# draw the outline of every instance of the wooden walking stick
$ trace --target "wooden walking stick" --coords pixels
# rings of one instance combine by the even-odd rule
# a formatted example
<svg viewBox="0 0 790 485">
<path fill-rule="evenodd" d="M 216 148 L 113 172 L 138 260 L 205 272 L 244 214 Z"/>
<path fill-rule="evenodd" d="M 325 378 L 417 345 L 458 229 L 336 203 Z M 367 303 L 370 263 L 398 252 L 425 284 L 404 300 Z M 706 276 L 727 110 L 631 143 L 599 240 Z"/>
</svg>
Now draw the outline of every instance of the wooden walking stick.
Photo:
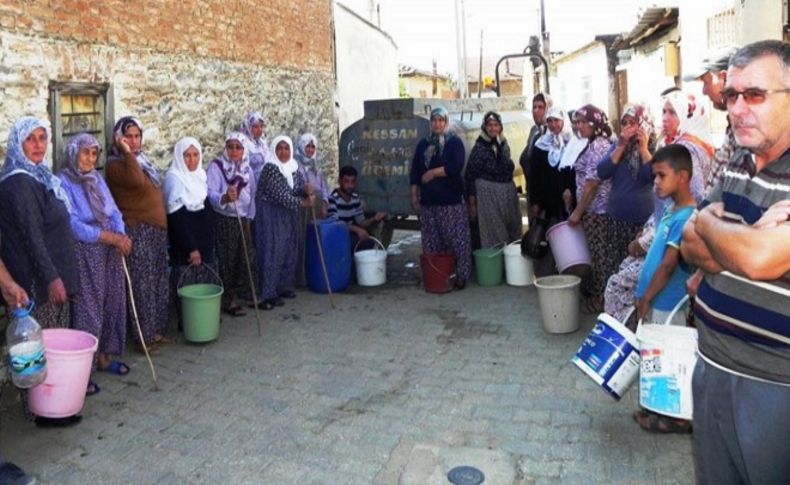
<svg viewBox="0 0 790 485">
<path fill-rule="evenodd" d="M 257 294 L 254 281 L 252 274 L 251 263 L 249 259 L 246 241 L 246 234 L 244 228 L 236 202 L 233 205 L 241 233 L 241 237 L 246 265 L 254 307 L 259 338 L 262 335 L 261 324 L 258 305 Z"/>
<path fill-rule="evenodd" d="M 313 203 L 311 210 L 314 227 L 314 232 L 318 248 L 319 256 L 327 289 L 330 302 L 332 309 L 336 308 L 334 301 L 326 264 L 319 232 L 319 225 L 317 221 L 315 205 Z"/>
<path fill-rule="evenodd" d="M 155 390 L 159 390 L 158 382 L 154 366 L 149 354 L 140 325 L 133 293 L 131 277 L 127 266 L 126 257 L 122 255 L 122 263 L 128 287 L 131 305 L 134 319 L 140 340 L 142 346 L 150 368 L 154 384 Z"/>
</svg>

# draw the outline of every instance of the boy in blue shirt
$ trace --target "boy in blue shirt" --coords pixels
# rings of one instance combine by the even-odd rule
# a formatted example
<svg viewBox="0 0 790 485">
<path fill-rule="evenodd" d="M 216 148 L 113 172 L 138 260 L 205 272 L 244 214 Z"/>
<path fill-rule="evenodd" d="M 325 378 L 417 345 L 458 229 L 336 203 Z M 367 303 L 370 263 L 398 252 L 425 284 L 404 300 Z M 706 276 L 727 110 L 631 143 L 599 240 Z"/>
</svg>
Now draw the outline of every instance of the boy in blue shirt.
<svg viewBox="0 0 790 485">
<path fill-rule="evenodd" d="M 680 246 L 683 228 L 695 209 L 696 204 L 690 188 L 690 182 L 693 170 L 691 156 L 687 148 L 678 144 L 670 144 L 656 151 L 651 161 L 654 178 L 655 192 L 659 198 L 671 198 L 672 202 L 665 209 L 660 221 L 657 225 L 654 239 L 648 251 L 640 274 L 635 293 L 635 304 L 638 317 L 649 323 L 666 323 L 685 326 L 686 316 L 680 312 L 674 316 L 671 322 L 667 322 L 670 313 L 686 294 L 685 281 L 691 276 L 691 272 L 680 263 Z"/>
</svg>

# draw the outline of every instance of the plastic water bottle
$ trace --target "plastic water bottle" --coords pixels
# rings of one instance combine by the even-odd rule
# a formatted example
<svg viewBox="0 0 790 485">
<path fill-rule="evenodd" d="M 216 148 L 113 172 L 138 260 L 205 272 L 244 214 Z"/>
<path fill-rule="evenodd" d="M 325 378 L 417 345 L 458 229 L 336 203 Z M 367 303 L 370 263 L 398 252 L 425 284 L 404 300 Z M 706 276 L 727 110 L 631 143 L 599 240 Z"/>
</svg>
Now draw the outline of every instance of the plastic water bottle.
<svg viewBox="0 0 790 485">
<path fill-rule="evenodd" d="M 10 371 L 13 383 L 17 387 L 23 389 L 31 388 L 43 382 L 47 376 L 46 360 L 41 328 L 37 321 L 30 315 L 33 307 L 32 303 L 28 308 L 18 308 L 12 311 L 12 320 L 6 332 L 6 337 L 8 348 Z"/>
</svg>

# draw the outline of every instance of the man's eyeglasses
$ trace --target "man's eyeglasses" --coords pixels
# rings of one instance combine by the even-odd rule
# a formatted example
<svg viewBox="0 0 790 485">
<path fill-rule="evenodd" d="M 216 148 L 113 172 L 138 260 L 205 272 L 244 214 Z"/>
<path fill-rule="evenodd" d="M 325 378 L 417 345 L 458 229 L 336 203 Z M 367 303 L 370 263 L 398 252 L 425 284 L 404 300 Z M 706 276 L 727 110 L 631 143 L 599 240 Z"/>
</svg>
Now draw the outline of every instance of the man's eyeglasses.
<svg viewBox="0 0 790 485">
<path fill-rule="evenodd" d="M 767 90 L 758 88 L 748 88 L 742 91 L 739 91 L 731 88 L 727 88 L 722 91 L 722 97 L 728 106 L 734 105 L 736 103 L 739 96 L 743 96 L 744 102 L 749 105 L 757 105 L 763 103 L 769 94 L 782 93 L 790 92 L 790 89 Z"/>
</svg>

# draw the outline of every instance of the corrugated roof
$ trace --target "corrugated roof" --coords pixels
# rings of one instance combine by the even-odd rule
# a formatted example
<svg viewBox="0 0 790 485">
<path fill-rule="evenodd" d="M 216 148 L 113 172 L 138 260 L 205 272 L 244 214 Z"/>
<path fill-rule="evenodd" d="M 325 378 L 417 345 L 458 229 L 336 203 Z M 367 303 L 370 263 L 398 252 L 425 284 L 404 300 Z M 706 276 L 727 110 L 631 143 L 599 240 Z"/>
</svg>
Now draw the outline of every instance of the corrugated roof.
<svg viewBox="0 0 790 485">
<path fill-rule="evenodd" d="M 616 41 L 613 45 L 613 50 L 618 50 L 627 49 L 636 45 L 656 34 L 659 34 L 678 25 L 678 8 L 672 7 L 652 7 L 644 10 L 641 14 L 637 23 L 631 31 Z"/>
</svg>

